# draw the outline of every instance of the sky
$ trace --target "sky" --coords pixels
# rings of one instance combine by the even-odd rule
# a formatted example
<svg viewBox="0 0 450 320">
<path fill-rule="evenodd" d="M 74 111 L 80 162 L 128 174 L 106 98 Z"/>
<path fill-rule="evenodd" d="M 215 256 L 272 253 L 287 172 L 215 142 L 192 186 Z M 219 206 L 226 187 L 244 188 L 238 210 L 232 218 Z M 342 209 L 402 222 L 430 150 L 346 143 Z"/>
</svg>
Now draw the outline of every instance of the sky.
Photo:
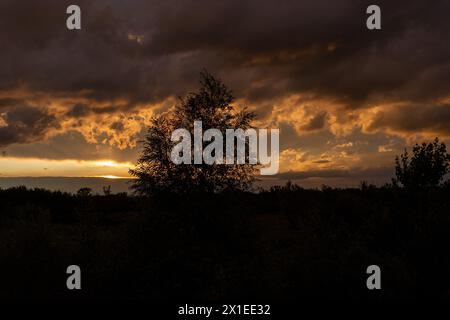
<svg viewBox="0 0 450 320">
<path fill-rule="evenodd" d="M 139 143 L 152 116 L 170 110 L 180 97 L 198 87 L 199 73 L 205 68 L 224 82 L 234 93 L 236 107 L 246 106 L 257 113 L 257 127 L 280 128 L 280 174 L 269 181 L 291 179 L 306 186 L 326 184 L 340 186 L 353 185 L 362 180 L 381 183 L 392 176 L 395 155 L 417 142 L 432 140 L 436 136 L 448 144 L 450 135 L 450 34 L 450 1 L 354 1 L 296 0 L 292 1 L 234 0 L 98 1 L 1 0 L 0 6 L 0 177 L 128 177 L 128 168 L 134 164 L 140 151 Z M 66 8 L 73 3 L 79 5 L 82 13 L 82 30 L 71 31 L 66 28 Z M 366 7 L 375 3 L 381 8 L 382 30 L 366 29 Z"/>
</svg>

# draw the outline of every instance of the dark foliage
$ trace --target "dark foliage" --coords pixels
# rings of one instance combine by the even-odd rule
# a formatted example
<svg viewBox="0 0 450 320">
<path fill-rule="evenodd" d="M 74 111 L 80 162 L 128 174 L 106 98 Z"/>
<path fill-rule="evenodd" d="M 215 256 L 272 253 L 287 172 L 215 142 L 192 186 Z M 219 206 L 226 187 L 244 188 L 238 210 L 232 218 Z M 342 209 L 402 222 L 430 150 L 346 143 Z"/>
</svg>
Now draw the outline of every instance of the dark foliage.
<svg viewBox="0 0 450 320">
<path fill-rule="evenodd" d="M 238 111 L 232 104 L 234 99 L 230 90 L 221 82 L 205 71 L 201 73 L 201 86 L 197 92 L 193 92 L 180 99 L 180 104 L 168 113 L 157 116 L 153 118 L 147 134 L 143 142 L 143 150 L 135 168 L 130 170 L 130 174 L 137 178 L 132 186 L 136 193 L 143 195 L 152 195 L 162 192 L 186 193 L 195 192 L 219 192 L 226 189 L 241 190 L 248 190 L 254 178 L 256 166 L 248 164 L 242 165 L 217 164 L 213 165 L 201 164 L 174 164 L 170 158 L 171 150 L 176 143 L 171 141 L 172 131 L 182 128 L 189 130 L 193 136 L 194 130 L 193 125 L 195 121 L 202 121 L 203 131 L 213 128 L 221 131 L 225 137 L 225 129 L 241 129 L 245 130 L 251 127 L 251 123 L 255 115 L 245 109 Z"/>
<path fill-rule="evenodd" d="M 403 186 L 407 188 L 425 188 L 438 186 L 449 171 L 450 165 L 450 156 L 447 152 L 446 145 L 443 143 L 439 143 L 438 137 L 431 143 L 422 143 L 421 145 L 417 144 L 413 147 L 413 155 L 410 157 L 406 149 L 400 157 L 397 156 L 395 160 L 396 164 L 395 168 L 396 174 L 396 179 L 393 180 L 394 184 L 400 183 Z"/>
<path fill-rule="evenodd" d="M 431 298 L 448 298 L 450 287 L 450 186 L 413 190 L 390 187 L 377 188 L 364 183 L 360 189 L 339 189 L 307 190 L 290 184 L 257 194 L 242 192 L 226 192 L 219 194 L 203 194 L 177 195 L 166 193 L 153 198 L 130 197 L 125 194 L 97 196 L 78 195 L 21 188 L 0 190 L 0 265 L 2 277 L 0 289 L 0 298 L 68 298 L 190 299 L 207 300 L 250 298 L 257 299 L 298 299 L 302 297 L 318 297 L 364 299 Z M 83 276 L 82 291 L 68 291 L 65 286 L 67 265 L 81 265 Z M 372 264 L 381 265 L 383 291 L 366 290 L 366 267 Z"/>
</svg>

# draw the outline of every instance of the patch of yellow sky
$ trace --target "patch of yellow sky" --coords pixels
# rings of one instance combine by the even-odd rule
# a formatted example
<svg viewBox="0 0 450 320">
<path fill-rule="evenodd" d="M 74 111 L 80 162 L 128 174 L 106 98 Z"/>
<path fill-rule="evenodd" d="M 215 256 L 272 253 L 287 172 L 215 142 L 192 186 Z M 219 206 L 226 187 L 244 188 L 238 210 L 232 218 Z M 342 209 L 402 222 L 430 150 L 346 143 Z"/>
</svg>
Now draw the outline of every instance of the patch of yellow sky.
<svg viewBox="0 0 450 320">
<path fill-rule="evenodd" d="M 126 178 L 130 178 L 128 171 L 134 165 L 128 162 L 118 162 L 111 160 L 97 160 L 93 161 L 77 160 L 57 160 L 30 158 L 0 157 L 0 177 L 47 177 L 51 176 L 56 177 L 98 177 L 114 179 Z"/>
</svg>

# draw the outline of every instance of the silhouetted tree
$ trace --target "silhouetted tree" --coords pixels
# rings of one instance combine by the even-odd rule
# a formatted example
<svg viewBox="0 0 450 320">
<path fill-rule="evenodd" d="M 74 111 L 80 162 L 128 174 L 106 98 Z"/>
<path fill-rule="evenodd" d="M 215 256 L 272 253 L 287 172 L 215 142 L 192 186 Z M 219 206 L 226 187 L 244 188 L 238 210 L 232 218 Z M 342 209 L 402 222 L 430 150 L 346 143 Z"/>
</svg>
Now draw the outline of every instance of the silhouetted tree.
<svg viewBox="0 0 450 320">
<path fill-rule="evenodd" d="M 81 197 L 88 197 L 92 195 L 92 190 L 91 188 L 83 187 L 85 188 L 81 188 L 77 191 L 77 195 Z"/>
<path fill-rule="evenodd" d="M 230 90 L 220 81 L 205 71 L 201 73 L 200 88 L 197 92 L 192 92 L 180 100 L 179 104 L 171 111 L 153 118 L 147 134 L 143 142 L 143 150 L 135 168 L 130 170 L 130 174 L 138 178 L 132 184 L 132 188 L 139 194 L 152 194 L 164 191 L 180 193 L 193 192 L 218 192 L 228 189 L 246 190 L 251 187 L 255 175 L 256 165 L 247 164 L 234 165 L 226 164 L 216 164 L 212 165 L 200 164 L 175 164 L 171 161 L 170 154 L 175 143 L 171 141 L 172 132 L 179 128 L 185 128 L 193 134 L 193 122 L 201 119 L 203 131 L 213 128 L 220 130 L 225 138 L 225 130 L 240 128 L 244 130 L 251 128 L 251 123 L 256 115 L 245 108 L 239 111 L 231 104 L 234 99 Z"/>
<path fill-rule="evenodd" d="M 445 174 L 449 172 L 450 155 L 447 152 L 445 144 L 439 142 L 438 137 L 431 143 L 422 143 L 421 145 L 417 144 L 413 147 L 413 154 L 411 157 L 405 148 L 404 153 L 396 157 L 395 161 L 396 165 L 395 168 L 396 178 L 392 181 L 396 184 L 401 183 L 404 187 L 411 188 L 420 188 L 436 186 L 441 182 Z"/>
</svg>

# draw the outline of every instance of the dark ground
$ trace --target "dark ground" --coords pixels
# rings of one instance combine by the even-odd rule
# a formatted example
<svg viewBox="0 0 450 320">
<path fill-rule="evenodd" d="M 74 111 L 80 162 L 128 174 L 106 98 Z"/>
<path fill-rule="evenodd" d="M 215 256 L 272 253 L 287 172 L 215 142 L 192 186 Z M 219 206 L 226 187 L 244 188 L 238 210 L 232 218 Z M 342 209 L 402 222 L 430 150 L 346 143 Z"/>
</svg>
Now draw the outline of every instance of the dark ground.
<svg viewBox="0 0 450 320">
<path fill-rule="evenodd" d="M 408 191 L 388 187 L 378 188 L 306 190 L 290 186 L 260 193 L 226 193 L 218 195 L 164 195 L 154 199 L 131 197 L 124 194 L 101 196 L 80 196 L 62 193 L 20 188 L 0 190 L 0 298 L 36 298 L 41 299 L 106 298 L 151 299 L 161 300 L 180 299 L 215 301 L 222 299 L 272 299 L 277 300 L 322 297 L 345 299 L 388 299 L 429 298 L 449 299 L 450 292 L 450 187 L 415 191 Z M 66 267 L 73 264 L 80 265 L 82 272 L 82 291 L 66 289 Z M 366 267 L 373 264 L 380 265 L 382 274 L 382 290 L 367 290 L 366 285 Z"/>
</svg>

